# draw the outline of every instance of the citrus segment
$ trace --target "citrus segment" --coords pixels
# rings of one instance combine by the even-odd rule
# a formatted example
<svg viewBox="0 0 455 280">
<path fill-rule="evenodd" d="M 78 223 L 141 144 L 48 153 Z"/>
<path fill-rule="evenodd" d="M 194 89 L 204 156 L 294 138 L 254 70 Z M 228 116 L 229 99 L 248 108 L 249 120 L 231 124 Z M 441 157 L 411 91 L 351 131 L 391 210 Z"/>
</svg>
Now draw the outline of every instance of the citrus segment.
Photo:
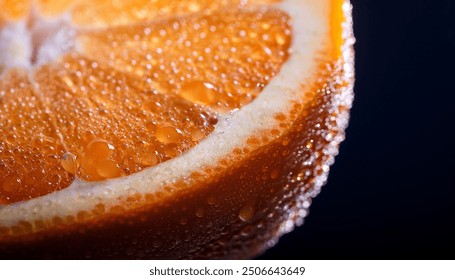
<svg viewBox="0 0 455 280">
<path fill-rule="evenodd" d="M 136 75 L 138 79 L 144 81 L 145 87 L 154 88 L 168 94 L 176 94 L 191 102 L 209 106 L 222 113 L 240 107 L 252 101 L 278 72 L 281 66 L 287 59 L 291 38 L 289 17 L 283 11 L 262 8 L 249 10 L 228 9 L 214 12 L 208 15 L 199 14 L 131 26 L 111 28 L 100 31 L 84 32 L 79 38 L 85 55 L 117 70 Z"/>
<path fill-rule="evenodd" d="M 60 163 L 60 155 L 65 151 L 60 141 L 59 135 L 53 127 L 48 125 L 51 121 L 51 112 L 47 111 L 39 96 L 30 83 L 26 72 L 17 70 L 4 75 L 0 81 L 0 203 L 4 204 L 40 196 L 59 189 L 63 185 L 67 185 L 72 181 L 63 169 Z"/>
<path fill-rule="evenodd" d="M 32 162 L 8 161 L 2 157 L 2 164 L 15 171 L 14 176 L 3 174 L 0 180 L 6 186 L 0 194 L 4 203 L 25 200 L 65 188 L 76 178 L 88 181 L 94 181 L 128 175 L 180 155 L 212 132 L 217 121 L 213 111 L 222 112 L 240 108 L 253 100 L 279 71 L 280 67 L 287 59 L 291 38 L 289 17 L 283 12 L 273 8 L 248 7 L 244 9 L 226 9 L 187 14 L 181 17 L 91 31 L 77 31 L 78 52 L 71 52 L 53 63 L 44 64 L 34 57 L 47 52 L 46 47 L 36 49 L 30 63 L 43 64 L 34 70 L 29 79 L 25 77 L 25 88 L 39 96 L 42 108 L 23 108 L 22 112 L 12 109 L 8 102 L 13 102 L 19 95 L 10 94 L 4 97 L 5 107 L 11 115 L 0 112 L 5 119 L 14 118 L 14 114 L 46 114 L 47 118 L 38 124 L 54 133 L 53 144 L 44 143 L 57 150 L 50 159 L 45 158 L 33 166 L 46 172 L 46 176 L 33 176 L 33 187 L 19 179 L 27 174 L 15 165 Z M 26 130 L 33 134 L 33 129 L 24 123 L 24 133 L 16 137 L 7 149 L 18 149 L 30 140 Z M 32 15 L 34 25 L 40 25 L 44 21 Z M 57 21 L 58 25 L 65 26 L 67 20 Z M 48 4 L 42 1 L 43 8 Z"/>
<path fill-rule="evenodd" d="M 82 0 L 75 4 L 72 13 L 73 19 L 76 24 L 84 26 L 99 27 L 126 25 L 137 22 L 168 17 L 174 17 L 192 13 L 208 13 L 218 10 L 223 7 L 242 7 L 248 4 L 263 4 L 277 2 L 272 0 L 255 0 L 251 1 L 233 0 L 191 0 L 187 1 L 175 0 L 149 0 L 119 1 L 103 0 L 94 2 L 89 0 Z"/>
<path fill-rule="evenodd" d="M 24 78 L 28 94 L 35 96 L 40 101 L 36 108 L 27 108 L 30 112 L 41 108 L 48 113 L 44 125 L 51 135 L 57 136 L 57 146 L 61 147 L 57 165 L 72 183 L 68 188 L 30 199 L 18 198 L 19 203 L 0 206 L 0 254 L 7 257 L 86 258 L 249 258 L 275 244 L 279 236 L 302 223 L 311 201 L 323 185 L 343 137 L 352 100 L 353 75 L 352 26 L 349 1 L 327 0 L 286 0 L 276 5 L 266 1 L 215 2 L 219 7 L 198 12 L 174 11 L 145 19 L 133 14 L 110 26 L 107 21 L 116 17 L 93 21 L 97 29 L 90 29 L 89 19 L 82 29 L 77 28 L 76 47 L 52 63 L 33 66 Z M 251 100 L 233 82 L 245 66 L 236 55 L 249 46 L 262 47 L 264 38 L 269 38 L 270 50 L 276 55 L 283 51 L 285 55 L 269 66 L 265 54 L 258 57 L 259 67 L 239 78 L 241 82 L 261 76 L 266 81 Z M 200 35 L 201 19 L 216 27 L 220 35 L 206 33 L 201 37 L 214 36 L 205 42 L 212 50 L 200 61 L 189 60 L 175 68 L 186 73 L 171 71 L 175 55 L 193 59 L 192 54 L 178 38 L 188 38 L 191 46 Z M 226 29 L 228 55 L 221 66 L 232 71 L 224 79 L 215 71 L 201 79 L 211 52 L 219 47 L 224 48 L 223 33 Z M 267 36 L 253 40 L 237 41 L 246 45 L 234 53 L 228 48 L 237 46 L 230 39 L 248 32 Z M 14 190 L 22 183 L 13 177 L 5 181 L 5 190 Z M 78 1 L 68 6 L 77 14 L 77 6 L 87 1 Z M 10 69 L 2 73 L 3 77 L 19 71 Z M 156 60 L 156 67 L 146 66 L 150 60 Z M 12 101 L 0 100 L 13 109 Z M 128 5 L 122 4 L 126 14 L 130 13 Z M 170 40 L 174 32 L 180 35 Z M 171 77 L 180 83 L 170 83 Z M 139 150 L 144 144 L 146 153 Z M 179 1 L 168 1 L 170 6 Z M 183 121 L 188 127 L 179 126 Z M 282 29 L 273 31 L 276 25 Z"/>
<path fill-rule="evenodd" d="M 197 143 L 191 139 L 193 131 L 199 131 L 204 137 L 212 131 L 217 118 L 208 110 L 171 95 L 167 95 L 151 90 L 139 88 L 132 77 L 106 68 L 87 58 L 74 54 L 64 57 L 59 65 L 43 67 L 36 72 L 35 80 L 40 90 L 45 93 L 44 99 L 55 120 L 56 129 L 61 135 L 67 152 L 76 155 L 79 168 L 76 175 L 83 180 L 97 180 L 127 175 L 176 156 Z"/>
</svg>

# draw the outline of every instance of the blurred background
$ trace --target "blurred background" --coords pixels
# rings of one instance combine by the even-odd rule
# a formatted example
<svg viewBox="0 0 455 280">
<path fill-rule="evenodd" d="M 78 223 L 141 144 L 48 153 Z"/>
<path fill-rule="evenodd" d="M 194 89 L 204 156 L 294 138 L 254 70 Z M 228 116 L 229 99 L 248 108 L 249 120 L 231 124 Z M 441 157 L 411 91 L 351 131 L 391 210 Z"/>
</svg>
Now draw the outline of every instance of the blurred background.
<svg viewBox="0 0 455 280">
<path fill-rule="evenodd" d="M 356 71 L 355 100 L 346 139 L 331 171 L 328 182 L 318 197 L 314 200 L 303 226 L 284 236 L 276 246 L 265 253 L 258 259 L 455 259 L 455 60 L 455 0 L 351 0 L 353 5 L 354 29 L 356 37 Z"/>
</svg>

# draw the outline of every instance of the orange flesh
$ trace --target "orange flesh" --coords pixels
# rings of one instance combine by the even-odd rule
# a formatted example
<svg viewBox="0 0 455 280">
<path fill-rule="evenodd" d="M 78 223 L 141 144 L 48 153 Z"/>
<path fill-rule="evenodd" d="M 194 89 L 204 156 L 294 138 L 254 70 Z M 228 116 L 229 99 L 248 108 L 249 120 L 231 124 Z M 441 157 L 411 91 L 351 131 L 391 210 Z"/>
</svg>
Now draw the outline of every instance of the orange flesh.
<svg viewBox="0 0 455 280">
<path fill-rule="evenodd" d="M 2 7 L 0 10 L 0 21 L 1 23 L 2 19 L 9 20 L 15 20 L 19 19 L 23 17 L 30 12 L 30 1 L 26 0 L 0 0 L 0 7 Z"/>
<path fill-rule="evenodd" d="M 241 7 L 243 1 L 173 1 L 166 0 L 143 6 L 139 1 L 128 2 L 128 9 L 123 6 L 107 8 L 107 1 L 101 1 L 92 7 L 82 1 L 75 6 L 73 17 L 78 25 L 103 27 L 96 30 L 80 30 L 77 38 L 82 47 L 82 53 L 69 53 L 53 64 L 43 65 L 31 73 L 18 69 L 3 71 L 0 82 L 0 204 L 7 204 L 44 195 L 66 187 L 76 178 L 91 181 L 128 175 L 177 156 L 195 145 L 212 132 L 217 121 L 215 112 L 225 112 L 242 106 L 252 101 L 286 61 L 291 40 L 289 17 L 282 12 L 269 8 Z M 20 18 L 29 14 L 30 4 L 25 1 L 1 12 L 0 21 Z M 70 1 L 52 8 L 51 1 L 40 0 L 41 10 L 46 14 L 55 14 L 70 6 Z M 259 3 L 267 3 L 276 1 L 251 1 Z M 146 22 L 144 18 L 160 19 Z M 92 13 L 101 13 L 96 18 Z M 120 15 L 113 18 L 117 11 Z"/>
</svg>

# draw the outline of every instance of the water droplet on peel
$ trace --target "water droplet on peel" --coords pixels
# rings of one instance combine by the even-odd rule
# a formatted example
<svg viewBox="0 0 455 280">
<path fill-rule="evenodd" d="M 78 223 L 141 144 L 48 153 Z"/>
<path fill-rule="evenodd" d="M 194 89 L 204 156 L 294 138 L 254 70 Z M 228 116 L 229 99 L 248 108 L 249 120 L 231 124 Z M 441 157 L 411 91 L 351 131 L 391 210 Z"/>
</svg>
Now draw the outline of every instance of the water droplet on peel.
<svg viewBox="0 0 455 280">
<path fill-rule="evenodd" d="M 308 149 L 312 149 L 313 147 L 313 140 L 311 140 L 306 143 L 306 148 Z"/>
<path fill-rule="evenodd" d="M 286 44 L 287 41 L 285 36 L 279 33 L 278 33 L 276 34 L 275 35 L 275 40 L 277 44 L 282 45 Z"/>
<path fill-rule="evenodd" d="M 298 212 L 299 217 L 303 218 L 307 216 L 308 215 L 308 211 L 305 209 L 300 209 Z"/>
<path fill-rule="evenodd" d="M 94 140 L 88 144 L 86 148 L 85 155 L 85 157 L 92 158 L 107 158 L 111 156 L 114 152 L 115 149 L 113 145 L 104 140 Z"/>
<path fill-rule="evenodd" d="M 306 200 L 302 203 L 302 207 L 307 208 L 309 208 L 311 204 L 311 201 L 310 200 Z"/>
<path fill-rule="evenodd" d="M 149 101 L 151 102 L 147 102 L 142 105 L 142 108 L 148 111 L 155 112 L 159 112 L 163 109 L 163 105 L 160 102 L 156 101 Z"/>
<path fill-rule="evenodd" d="M 241 220 L 245 222 L 250 221 L 252 220 L 255 214 L 255 208 L 254 204 L 250 203 L 245 205 L 240 209 L 239 213 L 239 217 Z"/>
<path fill-rule="evenodd" d="M 65 76 L 62 79 L 62 81 L 71 89 L 72 89 L 76 86 L 75 85 L 71 79 L 69 78 L 71 77 Z"/>
<path fill-rule="evenodd" d="M 196 142 L 204 138 L 205 137 L 205 133 L 204 133 L 203 129 L 198 128 L 194 128 L 190 130 L 191 138 L 192 141 Z"/>
<path fill-rule="evenodd" d="M 302 171 L 300 171 L 300 172 L 294 175 L 292 175 L 291 182 L 298 182 L 303 181 L 303 180 L 305 177 L 305 173 Z"/>
<path fill-rule="evenodd" d="M 146 154 L 144 154 L 140 161 L 141 164 L 148 166 L 153 166 L 157 164 L 158 163 L 158 159 L 155 151 L 151 152 L 147 152 Z"/>
<path fill-rule="evenodd" d="M 323 166 L 322 164 L 322 168 L 323 172 L 329 172 L 330 168 L 328 165 L 324 164 Z"/>
<path fill-rule="evenodd" d="M 60 162 L 60 163 L 64 169 L 68 172 L 72 174 L 76 174 L 78 168 L 77 157 L 71 153 L 64 153 Z"/>
<path fill-rule="evenodd" d="M 182 97 L 191 102 L 203 105 L 208 105 L 213 104 L 216 100 L 217 90 L 216 92 L 215 86 L 210 83 L 206 82 L 198 81 L 191 81 L 191 82 L 184 84 L 181 88 L 179 93 Z"/>
<path fill-rule="evenodd" d="M 114 178 L 120 176 L 122 172 L 121 169 L 115 161 L 111 160 L 104 160 L 102 161 L 97 161 L 97 165 L 96 168 L 98 175 L 99 175 L 104 178 Z"/>
<path fill-rule="evenodd" d="M 173 126 L 165 126 L 161 127 L 158 127 L 156 130 L 155 135 L 158 140 L 163 143 L 168 144 L 173 143 L 177 143 L 183 140 L 184 139 L 183 132 L 179 129 Z"/>
<path fill-rule="evenodd" d="M 178 145 L 176 144 L 174 144 L 170 143 L 172 144 L 167 144 L 163 149 L 164 154 L 170 158 L 172 158 L 178 156 L 181 152 Z"/>
</svg>

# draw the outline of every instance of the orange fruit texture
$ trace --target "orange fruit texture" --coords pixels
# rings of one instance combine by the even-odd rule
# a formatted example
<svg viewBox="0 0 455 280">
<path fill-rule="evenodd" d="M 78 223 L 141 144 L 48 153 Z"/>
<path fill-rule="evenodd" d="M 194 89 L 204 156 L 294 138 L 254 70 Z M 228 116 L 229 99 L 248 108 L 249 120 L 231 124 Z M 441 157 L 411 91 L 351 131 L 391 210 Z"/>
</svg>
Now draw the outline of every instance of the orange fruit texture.
<svg viewBox="0 0 455 280">
<path fill-rule="evenodd" d="M 233 1 L 179 0 L 92 1 L 48 0 L 24 1 L 0 0 L 0 29 L 0 256 L 42 258 L 248 258 L 273 245 L 279 236 L 302 222 L 310 202 L 324 182 L 346 125 L 352 98 L 353 70 L 352 37 L 349 2 L 339 0 L 237 0 Z"/>
<path fill-rule="evenodd" d="M 91 181 L 128 175 L 177 156 L 193 146 L 211 132 L 216 121 L 216 113 L 239 108 L 252 100 L 278 71 L 280 66 L 286 59 L 290 41 L 290 32 L 286 15 L 274 10 L 259 14 L 255 11 L 219 10 L 227 3 L 210 1 L 190 5 L 183 1 L 151 1 L 124 2 L 114 7 L 110 1 L 100 1 L 94 5 L 86 3 L 76 5 L 74 19 L 79 24 L 106 28 L 79 31 L 75 38 L 83 47 L 83 53 L 72 52 L 63 56 L 56 64 L 44 64 L 32 73 L 17 69 L 6 71 L 0 87 L 3 102 L 1 110 L 2 162 L 0 201 L 5 204 L 33 198 L 67 187 L 76 177 Z M 18 18 L 29 9 L 16 5 L 9 14 Z M 45 6 L 39 10 L 55 12 L 52 1 L 38 3 Z M 163 17 L 160 21 L 144 22 L 143 16 L 148 14 L 152 17 Z M 196 14 L 175 18 L 174 14 L 185 14 L 192 11 Z M 31 24 L 39 25 L 39 19 L 31 18 Z M 272 40 L 276 42 L 264 49 L 265 44 Z"/>
</svg>

